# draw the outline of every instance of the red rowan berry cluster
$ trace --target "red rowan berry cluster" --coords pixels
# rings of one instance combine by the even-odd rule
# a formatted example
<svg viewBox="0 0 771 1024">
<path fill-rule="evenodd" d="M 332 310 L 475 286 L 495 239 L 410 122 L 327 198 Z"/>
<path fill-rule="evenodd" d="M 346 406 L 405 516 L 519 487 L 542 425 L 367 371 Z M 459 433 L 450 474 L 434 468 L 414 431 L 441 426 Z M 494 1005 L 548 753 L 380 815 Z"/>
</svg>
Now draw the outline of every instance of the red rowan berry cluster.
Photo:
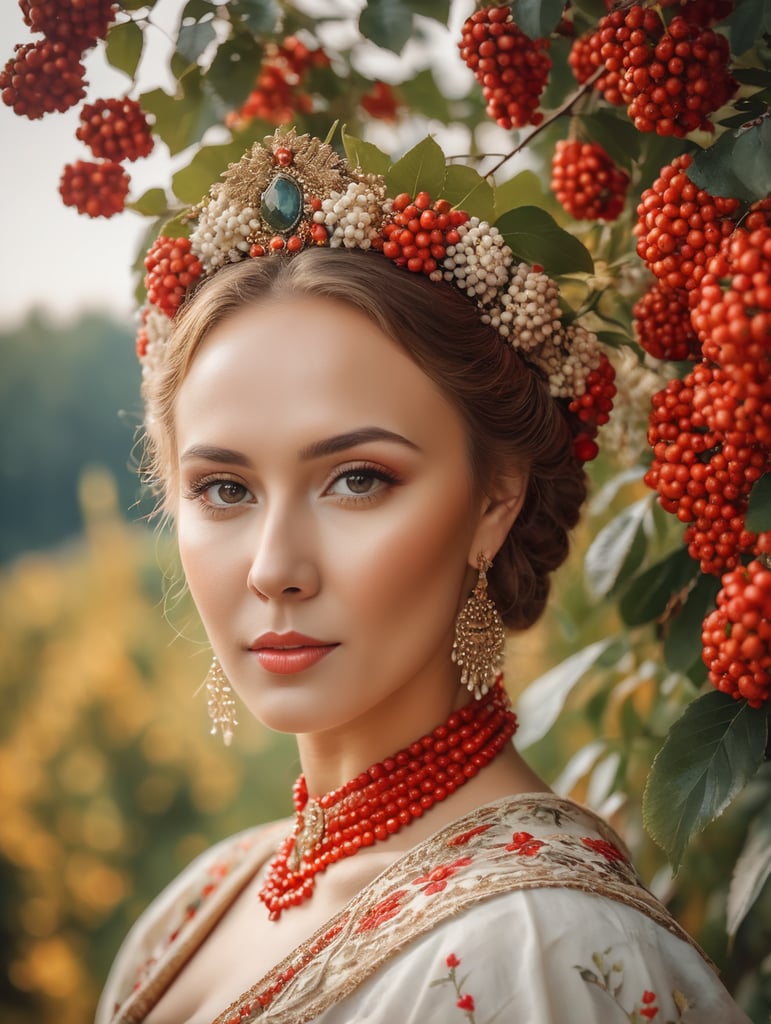
<svg viewBox="0 0 771 1024">
<path fill-rule="evenodd" d="M 668 290 L 655 281 L 634 305 L 633 314 L 636 337 L 642 348 L 656 359 L 677 361 L 694 360 L 700 357 L 701 351 L 699 341 L 691 322 L 688 293 L 685 289 Z"/>
<path fill-rule="evenodd" d="M 582 37 L 573 45 L 569 61 L 578 81 L 583 83 L 602 65 L 606 70 L 595 86 L 610 103 L 627 105 L 627 113 L 639 131 L 681 137 L 698 128 L 712 129 L 708 115 L 723 105 L 736 91 L 738 84 L 728 72 L 729 50 L 727 39 L 704 26 L 703 22 L 677 14 L 667 28 L 655 9 L 636 4 L 628 8 L 615 10 L 600 21 L 597 30 Z"/>
<path fill-rule="evenodd" d="M 108 28 L 114 17 L 117 4 L 112 0 L 18 0 L 25 22 L 33 32 L 41 32 L 50 40 L 64 42 L 74 50 L 84 51 L 99 40 L 106 38 Z"/>
<path fill-rule="evenodd" d="M 128 98 L 97 100 L 93 103 L 84 105 L 81 111 L 81 123 L 76 132 L 76 137 L 87 144 L 96 157 L 118 161 L 127 160 L 132 161 L 148 155 L 152 151 L 154 142 L 147 119 L 137 102 Z"/>
<path fill-rule="evenodd" d="M 396 120 L 399 108 L 399 104 L 392 87 L 388 84 L 380 81 L 376 81 L 369 92 L 362 96 L 360 103 L 362 107 L 371 117 L 388 122 L 392 122 Z"/>
<path fill-rule="evenodd" d="M 580 431 L 574 440 L 574 450 L 577 458 L 581 461 L 591 461 L 598 453 L 598 447 L 594 440 L 600 427 L 609 421 L 617 389 L 615 385 L 615 369 L 604 352 L 600 357 L 598 366 L 588 374 L 585 384 L 585 391 L 581 396 L 572 400 L 568 407 L 570 412 L 576 416 L 580 422 Z"/>
<path fill-rule="evenodd" d="M 0 98 L 18 115 L 34 120 L 53 112 L 64 112 L 85 96 L 85 68 L 80 59 L 80 52 L 69 48 L 65 43 L 43 39 L 36 42 L 16 46 L 15 53 L 0 73 Z"/>
<path fill-rule="evenodd" d="M 200 277 L 203 269 L 199 260 L 191 251 L 191 241 L 187 238 L 172 238 L 161 235 L 156 240 L 146 255 L 144 263 L 146 268 L 145 285 L 149 303 L 161 309 L 170 318 L 174 316 L 182 301 L 188 288 Z"/>
<path fill-rule="evenodd" d="M 93 217 L 101 216 L 108 218 L 123 210 L 129 187 L 129 178 L 120 164 L 110 161 L 104 161 L 97 163 L 78 160 L 74 163 L 65 165 L 60 183 L 59 190 L 65 205 L 77 207 L 78 212 Z"/>
<path fill-rule="evenodd" d="M 616 166 L 603 148 L 598 143 L 560 140 L 556 144 L 552 165 L 551 188 L 559 202 L 575 219 L 604 220 L 613 221 L 622 212 L 630 179 L 628 174 Z"/>
<path fill-rule="evenodd" d="M 709 670 L 709 679 L 715 687 L 737 699 L 746 699 L 750 706 L 758 708 L 771 698 L 771 568 L 757 559 L 724 575 L 722 581 L 722 588 L 717 597 L 717 608 L 706 617 L 702 630 L 703 660 Z"/>
<path fill-rule="evenodd" d="M 460 239 L 457 228 L 468 220 L 468 214 L 463 211 L 453 209 L 447 200 L 439 200 L 433 203 L 427 192 L 420 192 L 413 198 L 406 193 L 398 195 L 393 201 L 393 213 L 390 220 L 382 226 L 382 251 L 389 259 L 413 272 L 429 275 L 435 271 L 439 262 L 445 258 L 447 246 L 457 244 Z"/>
<path fill-rule="evenodd" d="M 482 86 L 488 114 L 499 126 L 506 128 L 522 127 L 528 124 L 537 125 L 543 120 L 543 114 L 537 110 L 540 96 L 547 82 L 552 62 L 546 51 L 549 46 L 549 39 L 531 39 L 514 23 L 510 6 L 490 6 L 476 12 L 467 19 L 463 26 L 459 46 L 461 56 Z"/>
<path fill-rule="evenodd" d="M 661 0 L 661 7 L 666 8 L 676 8 L 678 13 L 690 24 L 703 26 L 707 26 L 726 18 L 733 9 L 733 0 Z"/>
<path fill-rule="evenodd" d="M 644 190 L 637 208 L 637 223 L 633 231 L 638 238 L 636 252 L 667 289 L 693 289 L 704 275 L 706 262 L 717 253 L 721 240 L 734 230 L 734 222 L 730 216 L 738 210 L 740 203 L 735 199 L 712 196 L 692 183 L 685 172 L 692 162 L 691 154 L 683 154 L 663 168 L 651 187 Z"/>
<path fill-rule="evenodd" d="M 265 49 L 265 54 L 257 76 L 255 86 L 241 107 L 227 115 L 226 122 L 232 128 L 242 128 L 256 117 L 275 125 L 291 122 L 297 113 L 308 114 L 313 108 L 313 98 L 299 87 L 310 69 L 329 66 L 329 59 L 322 48 L 311 49 L 294 36 L 288 36 L 281 44 L 269 43 Z"/>
</svg>

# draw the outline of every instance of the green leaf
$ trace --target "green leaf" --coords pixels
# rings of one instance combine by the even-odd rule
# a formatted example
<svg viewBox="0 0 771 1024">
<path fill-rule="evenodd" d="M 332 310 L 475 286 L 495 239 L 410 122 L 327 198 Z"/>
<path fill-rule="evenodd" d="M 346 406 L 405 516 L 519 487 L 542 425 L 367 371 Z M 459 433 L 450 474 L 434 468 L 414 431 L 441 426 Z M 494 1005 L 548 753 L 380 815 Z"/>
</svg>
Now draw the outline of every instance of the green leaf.
<svg viewBox="0 0 771 1024">
<path fill-rule="evenodd" d="M 745 701 L 734 701 L 729 695 L 713 691 L 693 701 L 670 731 L 653 764 L 644 793 L 643 816 L 648 833 L 666 852 L 674 869 L 678 869 L 690 838 L 721 814 L 757 770 L 763 758 L 767 734 L 766 713 L 752 708 Z"/>
<path fill-rule="evenodd" d="M 755 482 L 750 495 L 746 519 L 746 526 L 748 530 L 757 533 L 771 530 L 771 473 L 767 473 Z"/>
<path fill-rule="evenodd" d="M 664 613 L 670 601 L 692 581 L 697 571 L 696 565 L 688 554 L 687 547 L 678 547 L 671 555 L 655 564 L 636 577 L 625 590 L 619 602 L 619 611 L 626 625 L 634 627 L 657 619 Z"/>
<path fill-rule="evenodd" d="M 602 528 L 592 542 L 586 553 L 584 565 L 585 578 L 590 592 L 596 597 L 605 596 L 611 591 L 617 582 L 622 569 L 633 547 L 636 538 L 648 514 L 651 500 L 647 495 L 626 508 Z"/>
<path fill-rule="evenodd" d="M 532 39 L 548 37 L 560 21 L 565 5 L 564 0 L 517 0 L 514 13 L 514 19 L 519 28 Z"/>
<path fill-rule="evenodd" d="M 369 0 L 360 15 L 358 25 L 360 33 L 378 46 L 399 54 L 413 33 L 413 13 L 410 7 L 401 0 Z"/>
<path fill-rule="evenodd" d="M 749 50 L 762 35 L 771 33 L 771 8 L 765 0 L 740 0 L 732 14 L 720 23 L 729 28 L 731 49 L 732 53 L 738 56 Z"/>
<path fill-rule="evenodd" d="M 348 133 L 344 126 L 341 133 L 346 157 L 351 167 L 359 167 L 365 172 L 385 175 L 391 164 L 389 156 L 373 144 L 360 139 Z"/>
<path fill-rule="evenodd" d="M 541 264 L 548 273 L 555 275 L 577 271 L 593 272 L 593 262 L 590 253 L 576 237 L 562 229 L 546 211 L 534 206 L 521 206 L 506 213 L 496 223 L 506 242 L 518 258 L 527 262 Z"/>
<path fill-rule="evenodd" d="M 531 170 L 523 170 L 514 177 L 496 186 L 494 190 L 495 216 L 496 224 L 503 215 L 511 210 L 525 205 L 538 206 L 542 204 L 545 195 L 542 184 L 542 179 Z"/>
<path fill-rule="evenodd" d="M 427 137 L 410 150 L 399 160 L 393 164 L 385 176 L 389 194 L 396 195 L 405 192 L 414 197 L 418 191 L 425 190 L 434 198 L 442 196 L 445 178 L 446 164 L 444 153 L 432 137 Z"/>
<path fill-rule="evenodd" d="M 517 745 L 519 749 L 525 749 L 545 736 L 560 714 L 572 689 L 613 643 L 611 637 L 597 642 L 577 652 L 529 684 L 517 703 L 517 714 L 521 724 L 518 733 Z"/>
<path fill-rule="evenodd" d="M 179 30 L 176 45 L 177 52 L 181 54 L 188 62 L 195 63 L 210 44 L 218 37 L 214 27 L 213 18 L 188 25 L 183 24 Z"/>
<path fill-rule="evenodd" d="M 242 104 L 254 86 L 263 55 L 262 47 L 251 35 L 241 32 L 234 38 L 228 39 L 218 47 L 217 52 L 207 72 L 207 80 L 215 91 L 229 107 L 236 107 Z"/>
<path fill-rule="evenodd" d="M 742 922 L 760 894 L 767 880 L 771 875 L 771 805 L 765 804 L 760 807 L 758 818 L 754 819 L 750 825 L 745 844 L 735 864 L 728 892 L 727 909 L 727 931 L 729 936 L 735 936 Z"/>
<path fill-rule="evenodd" d="M 720 587 L 720 578 L 710 575 L 700 574 L 695 585 L 688 595 L 682 607 L 669 623 L 669 629 L 664 642 L 664 658 L 668 667 L 675 671 L 687 672 L 690 667 L 701 658 L 701 625 L 708 611 L 714 607 L 716 595 Z"/>
<path fill-rule="evenodd" d="M 447 98 L 437 85 L 431 68 L 426 68 L 416 74 L 411 80 L 399 84 L 399 92 L 413 112 L 418 112 L 427 117 L 438 120 L 445 124 L 450 123 L 453 119 Z"/>
<path fill-rule="evenodd" d="M 130 203 L 126 204 L 128 208 L 146 216 L 151 216 L 156 217 L 160 216 L 168 211 L 168 198 L 163 188 L 151 188 L 137 199 Z"/>
<path fill-rule="evenodd" d="M 465 211 L 483 221 L 491 222 L 495 212 L 493 187 L 473 169 L 464 165 L 450 165 L 446 170 L 446 176 L 441 196 L 451 202 L 453 206 Z"/>
<path fill-rule="evenodd" d="M 108 34 L 105 47 L 105 55 L 110 65 L 124 72 L 129 76 L 133 78 L 136 72 L 143 48 L 144 37 L 141 29 L 134 21 L 128 21 L 111 27 Z"/>
<path fill-rule="evenodd" d="M 175 195 L 184 203 L 193 204 L 199 202 L 208 191 L 210 185 L 216 181 L 229 164 L 240 159 L 243 153 L 243 147 L 239 141 L 222 145 L 203 147 L 195 155 L 189 164 L 173 175 L 172 184 Z"/>
<path fill-rule="evenodd" d="M 727 196 L 750 201 L 763 198 L 771 191 L 771 120 L 765 117 L 748 128 L 725 132 L 713 145 L 697 154 L 688 170 L 688 177 L 698 186 L 717 196 Z"/>
<path fill-rule="evenodd" d="M 228 5 L 235 16 L 240 18 L 250 31 L 256 35 L 270 34 L 275 30 L 279 19 L 279 8 L 275 0 L 238 0 Z"/>
<path fill-rule="evenodd" d="M 196 68 L 185 77 L 183 84 L 185 94 L 181 97 L 171 96 L 159 88 L 140 97 L 141 106 L 155 117 L 154 131 L 167 145 L 172 155 L 199 141 L 207 128 L 221 121 L 201 80 L 200 70 Z"/>
<path fill-rule="evenodd" d="M 620 167 L 630 169 L 636 164 L 644 137 L 625 116 L 616 115 L 602 108 L 589 114 L 582 115 L 577 118 L 581 136 L 586 141 L 596 142 L 604 148 L 610 158 Z"/>
<path fill-rule="evenodd" d="M 450 0 L 414 0 L 410 5 L 414 13 L 433 19 L 443 24 L 447 24 L 450 8 Z"/>
</svg>

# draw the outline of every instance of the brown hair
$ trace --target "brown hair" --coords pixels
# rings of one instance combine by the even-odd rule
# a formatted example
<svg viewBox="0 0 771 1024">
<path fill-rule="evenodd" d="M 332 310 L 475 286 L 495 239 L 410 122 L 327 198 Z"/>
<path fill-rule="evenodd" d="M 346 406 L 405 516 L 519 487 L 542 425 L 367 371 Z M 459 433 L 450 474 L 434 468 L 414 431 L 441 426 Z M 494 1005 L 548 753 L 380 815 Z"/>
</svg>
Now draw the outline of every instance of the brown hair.
<svg viewBox="0 0 771 1024">
<path fill-rule="evenodd" d="M 574 455 L 571 427 L 544 382 L 492 329 L 482 324 L 475 306 L 449 284 L 429 282 L 423 275 L 409 273 L 375 253 L 321 248 L 307 250 L 292 258 L 272 257 L 246 260 L 223 269 L 200 287 L 178 316 L 160 371 L 149 376 L 144 391 L 146 406 L 146 476 L 169 509 L 169 484 L 176 472 L 174 409 L 177 392 L 201 343 L 212 328 L 246 306 L 302 296 L 326 297 L 350 304 L 371 318 L 384 332 L 396 340 L 453 403 L 467 426 L 472 473 L 482 490 L 501 473 L 519 471 L 529 474 L 524 504 L 489 573 L 490 591 L 508 627 L 525 629 L 541 615 L 549 592 L 549 574 L 563 562 L 568 552 L 568 531 L 576 524 L 586 492 L 584 471 Z"/>
</svg>

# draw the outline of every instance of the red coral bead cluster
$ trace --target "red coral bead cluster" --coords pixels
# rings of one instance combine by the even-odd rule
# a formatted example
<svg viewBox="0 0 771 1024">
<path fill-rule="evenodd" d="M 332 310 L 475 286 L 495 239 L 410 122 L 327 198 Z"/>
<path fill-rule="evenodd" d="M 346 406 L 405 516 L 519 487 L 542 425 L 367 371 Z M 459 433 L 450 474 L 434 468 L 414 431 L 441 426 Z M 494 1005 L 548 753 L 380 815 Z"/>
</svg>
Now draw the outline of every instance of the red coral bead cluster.
<svg viewBox="0 0 771 1024">
<path fill-rule="evenodd" d="M 157 239 L 145 257 L 146 274 L 145 279 L 148 301 L 159 308 L 170 317 L 174 316 L 181 303 L 188 288 L 200 277 L 203 268 L 199 260 L 191 251 L 191 244 L 189 238 L 173 238 L 161 235 Z"/>
<path fill-rule="evenodd" d="M 281 44 L 269 43 L 265 49 L 265 54 L 256 78 L 255 86 L 241 107 L 227 115 L 226 122 L 230 128 L 241 129 L 254 119 L 261 119 L 276 126 L 292 121 L 297 113 L 308 114 L 313 108 L 313 98 L 301 88 L 308 72 L 313 68 L 329 66 L 329 58 L 321 48 L 310 49 L 295 36 L 288 36 Z"/>
<path fill-rule="evenodd" d="M 557 142 L 551 168 L 551 188 L 559 202 L 576 219 L 602 220 L 613 221 L 622 212 L 630 179 L 628 174 L 616 166 L 602 146 L 597 143 L 561 140 Z"/>
<path fill-rule="evenodd" d="M 432 203 L 428 193 L 420 192 L 413 198 L 405 192 L 394 198 L 391 217 L 382 227 L 382 251 L 389 259 L 413 272 L 429 275 L 435 271 L 439 263 L 445 258 L 447 246 L 456 244 L 459 240 L 457 228 L 468 220 L 468 214 L 464 211 L 452 209 L 451 204 L 444 199 Z"/>
<path fill-rule="evenodd" d="M 123 210 L 129 187 L 129 178 L 120 164 L 111 161 L 91 162 L 78 160 L 74 163 L 65 165 L 60 183 L 59 190 L 65 205 L 76 207 L 79 213 L 94 217 L 103 217 L 108 218 Z"/>
<path fill-rule="evenodd" d="M 259 895 L 275 921 L 282 911 L 302 903 L 312 895 L 316 876 L 333 863 L 400 831 L 470 780 L 501 752 L 516 731 L 516 718 L 500 679 L 481 700 L 472 702 L 450 715 L 446 722 L 386 760 L 375 764 L 341 787 L 316 799 L 310 799 L 303 775 L 296 781 L 293 793 L 297 818 L 293 834 L 285 840 L 269 868 Z"/>
<path fill-rule="evenodd" d="M 96 157 L 117 161 L 128 160 L 132 161 L 148 155 L 152 151 L 154 143 L 149 123 L 139 104 L 135 100 L 112 98 L 98 100 L 83 107 L 81 111 L 81 123 L 76 132 L 76 137 L 87 144 Z"/>
<path fill-rule="evenodd" d="M 49 113 L 66 111 L 85 96 L 85 68 L 80 59 L 80 51 L 70 49 L 66 43 L 43 39 L 36 42 L 17 46 L 13 55 L 0 73 L 0 97 L 18 116 L 25 116 L 32 120 L 38 119 Z"/>
<path fill-rule="evenodd" d="M 655 280 L 633 306 L 633 320 L 637 339 L 641 347 L 656 359 L 676 361 L 694 360 L 700 357 L 701 351 L 699 340 L 691 322 L 688 292 L 684 289 L 668 290 Z"/>
<path fill-rule="evenodd" d="M 694 289 L 705 272 L 707 263 L 718 251 L 721 241 L 733 231 L 735 225 L 731 217 L 739 208 L 738 199 L 714 197 L 691 182 L 686 172 L 692 161 L 690 154 L 683 154 L 664 167 L 652 185 L 643 191 L 637 210 L 637 222 L 633 231 L 637 237 L 636 252 L 667 289 Z"/>
<path fill-rule="evenodd" d="M 541 94 L 547 82 L 552 62 L 547 52 L 549 39 L 531 39 L 514 23 L 510 6 L 489 6 L 472 14 L 463 25 L 459 45 L 460 54 L 482 86 L 488 114 L 498 125 L 507 129 L 540 124 L 544 115 L 537 109 Z"/>
<path fill-rule="evenodd" d="M 771 698 L 771 568 L 757 559 L 724 575 L 721 590 L 717 597 L 717 607 L 704 621 L 702 633 L 703 659 L 709 671 L 709 679 L 716 688 L 738 699 L 744 698 L 753 707 L 760 707 Z"/>
</svg>

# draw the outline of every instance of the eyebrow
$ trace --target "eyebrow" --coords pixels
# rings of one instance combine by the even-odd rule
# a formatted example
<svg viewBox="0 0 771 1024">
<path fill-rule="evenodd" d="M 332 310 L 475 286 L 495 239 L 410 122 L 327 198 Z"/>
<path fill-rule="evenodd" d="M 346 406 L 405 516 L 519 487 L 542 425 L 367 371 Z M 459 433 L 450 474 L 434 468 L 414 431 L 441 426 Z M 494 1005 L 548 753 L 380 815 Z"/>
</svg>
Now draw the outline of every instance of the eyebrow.
<svg viewBox="0 0 771 1024">
<path fill-rule="evenodd" d="M 362 444 L 378 441 L 385 441 L 398 444 L 416 451 L 421 450 L 415 443 L 395 432 L 382 428 L 373 426 L 359 429 L 314 442 L 302 448 L 299 453 L 300 460 L 305 461 L 341 452 Z M 199 460 L 252 468 L 251 460 L 243 453 L 223 447 L 204 445 L 193 445 L 182 454 L 180 462 Z"/>
</svg>

